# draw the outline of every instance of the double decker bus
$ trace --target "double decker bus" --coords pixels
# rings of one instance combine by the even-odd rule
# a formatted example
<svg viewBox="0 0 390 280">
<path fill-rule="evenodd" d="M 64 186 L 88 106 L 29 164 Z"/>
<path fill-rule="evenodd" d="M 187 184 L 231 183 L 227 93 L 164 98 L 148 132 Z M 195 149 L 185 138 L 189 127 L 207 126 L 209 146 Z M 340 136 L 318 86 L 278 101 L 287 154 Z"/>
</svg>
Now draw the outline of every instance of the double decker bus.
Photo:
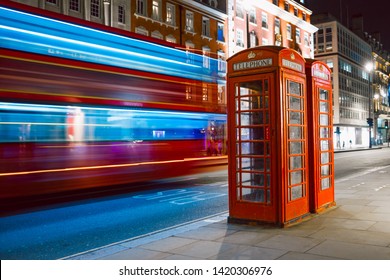
<svg viewBox="0 0 390 280">
<path fill-rule="evenodd" d="M 174 44 L 7 1 L 0 1 L 0 201 L 34 197 L 149 180 L 154 180 L 202 172 L 226 167 L 226 108 L 217 96 L 218 88 L 225 84 L 218 70 L 218 60 L 201 55 Z"/>
</svg>

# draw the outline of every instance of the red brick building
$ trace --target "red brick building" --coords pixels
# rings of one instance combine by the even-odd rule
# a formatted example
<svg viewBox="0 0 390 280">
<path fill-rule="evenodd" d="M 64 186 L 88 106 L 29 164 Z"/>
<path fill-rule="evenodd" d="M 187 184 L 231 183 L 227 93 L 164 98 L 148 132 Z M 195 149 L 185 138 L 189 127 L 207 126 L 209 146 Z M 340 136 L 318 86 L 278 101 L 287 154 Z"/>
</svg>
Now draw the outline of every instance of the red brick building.
<svg viewBox="0 0 390 280">
<path fill-rule="evenodd" d="M 244 0 L 229 0 L 228 7 L 235 7 L 234 10 L 228 12 L 229 18 L 229 56 L 246 48 L 262 45 L 274 45 L 287 47 L 296 50 L 305 57 L 312 58 L 314 57 L 313 35 L 318 29 L 310 23 L 310 17 L 312 12 L 303 5 L 305 1 L 277 0 L 254 0 L 250 1 Z"/>
</svg>

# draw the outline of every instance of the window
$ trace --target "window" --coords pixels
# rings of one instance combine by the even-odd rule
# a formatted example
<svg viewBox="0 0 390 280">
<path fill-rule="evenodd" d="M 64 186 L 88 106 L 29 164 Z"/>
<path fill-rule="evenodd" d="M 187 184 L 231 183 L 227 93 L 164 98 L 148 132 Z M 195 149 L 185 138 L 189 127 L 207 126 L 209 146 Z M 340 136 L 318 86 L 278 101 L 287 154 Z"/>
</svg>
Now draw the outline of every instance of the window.
<svg viewBox="0 0 390 280">
<path fill-rule="evenodd" d="M 163 39 L 163 35 L 157 30 L 156 30 L 151 33 L 151 37 L 159 39 Z"/>
<path fill-rule="evenodd" d="M 140 27 L 136 27 L 135 29 L 135 33 L 143 35 L 148 36 L 149 34 L 148 30 L 142 26 Z"/>
<path fill-rule="evenodd" d="M 206 17 L 203 17 L 202 20 L 202 35 L 208 37 L 210 37 L 210 19 Z"/>
<path fill-rule="evenodd" d="M 290 7 L 289 3 L 285 2 L 284 5 L 285 12 L 286 11 L 288 11 L 289 13 Z"/>
<path fill-rule="evenodd" d="M 276 18 L 275 19 L 274 27 L 275 29 L 275 45 L 277 46 L 281 46 L 282 44 L 282 39 L 280 27 L 280 19 Z"/>
<path fill-rule="evenodd" d="M 352 72 L 352 68 L 351 64 L 348 63 L 344 61 L 340 60 L 340 64 L 341 66 L 340 68 L 344 71 L 350 73 Z"/>
<path fill-rule="evenodd" d="M 223 51 L 219 50 L 218 53 L 218 72 L 220 72 L 224 75 L 226 72 L 226 62 L 225 53 Z"/>
<path fill-rule="evenodd" d="M 299 28 L 296 28 L 296 43 L 300 44 L 301 43 L 301 39 L 300 30 Z"/>
<path fill-rule="evenodd" d="M 265 46 L 269 44 L 269 42 L 267 38 L 262 38 L 262 45 Z"/>
<path fill-rule="evenodd" d="M 153 0 L 152 5 L 152 17 L 155 21 L 156 20 L 160 21 L 161 19 L 161 1 L 159 0 Z"/>
<path fill-rule="evenodd" d="M 309 36 L 309 34 L 305 32 L 304 35 L 304 45 L 307 47 L 309 47 L 310 43 Z"/>
<path fill-rule="evenodd" d="M 226 88 L 225 84 L 218 84 L 218 104 L 225 104 L 225 94 Z"/>
<path fill-rule="evenodd" d="M 57 0 L 46 0 L 46 3 L 54 4 L 57 5 Z"/>
<path fill-rule="evenodd" d="M 124 24 L 125 24 L 125 10 L 124 6 L 120 5 L 118 5 L 118 22 Z"/>
<path fill-rule="evenodd" d="M 218 1 L 216 0 L 209 0 L 209 5 L 212 7 L 217 8 L 218 6 Z"/>
<path fill-rule="evenodd" d="M 333 59 L 327 59 L 325 62 L 330 69 L 333 69 Z"/>
<path fill-rule="evenodd" d="M 302 13 L 302 18 L 305 22 L 307 20 L 307 16 L 306 13 Z"/>
<path fill-rule="evenodd" d="M 170 25 L 175 25 L 175 6 L 173 4 L 167 3 L 166 6 L 166 23 Z"/>
<path fill-rule="evenodd" d="M 292 38 L 291 25 L 289 24 L 287 24 L 286 28 L 287 34 L 287 38 L 288 40 L 292 40 Z"/>
<path fill-rule="evenodd" d="M 195 60 L 195 55 L 189 50 L 193 50 L 195 48 L 195 44 L 190 40 L 188 40 L 185 42 L 186 52 L 186 63 L 193 64 Z"/>
<path fill-rule="evenodd" d="M 209 69 L 210 67 L 210 48 L 208 47 L 204 47 L 202 48 L 203 56 L 203 66 L 204 68 Z"/>
<path fill-rule="evenodd" d="M 332 29 L 331 27 L 327 27 L 325 30 L 326 49 L 327 52 L 331 52 L 332 50 Z"/>
<path fill-rule="evenodd" d="M 318 54 L 319 53 L 323 53 L 324 51 L 324 31 L 321 27 L 316 34 L 317 39 L 317 43 L 316 45 Z"/>
<path fill-rule="evenodd" d="M 251 48 L 256 46 L 257 44 L 257 38 L 255 32 L 251 32 L 250 35 L 250 46 Z"/>
<path fill-rule="evenodd" d="M 275 24 L 274 22 L 275 28 L 275 34 L 280 34 L 280 19 L 276 18 L 275 19 Z"/>
<path fill-rule="evenodd" d="M 268 14 L 263 12 L 262 15 L 262 28 L 268 29 Z"/>
<path fill-rule="evenodd" d="M 298 16 L 298 9 L 294 7 L 294 15 L 297 16 Z"/>
<path fill-rule="evenodd" d="M 202 100 L 204 101 L 208 101 L 209 99 L 208 93 L 208 89 L 207 84 L 204 83 L 202 89 Z"/>
<path fill-rule="evenodd" d="M 137 0 L 136 5 L 136 13 L 139 15 L 146 16 L 147 14 L 147 4 L 146 0 Z"/>
<path fill-rule="evenodd" d="M 80 10 L 80 5 L 79 0 L 70 0 L 69 3 L 69 10 L 79 12 Z"/>
<path fill-rule="evenodd" d="M 362 78 L 368 81 L 369 77 L 369 73 L 365 71 L 362 71 Z"/>
<path fill-rule="evenodd" d="M 273 4 L 279 6 L 279 0 L 273 0 Z"/>
<path fill-rule="evenodd" d="M 193 12 L 189 11 L 186 11 L 186 30 L 189 31 L 193 32 L 194 30 L 194 16 Z"/>
<path fill-rule="evenodd" d="M 91 7 L 90 5 L 91 11 L 91 16 L 98 17 L 100 17 L 100 0 L 91 0 Z"/>
<path fill-rule="evenodd" d="M 249 14 L 249 20 L 251 23 L 255 24 L 257 23 L 256 18 L 256 10 L 253 8 L 251 8 Z"/>
<path fill-rule="evenodd" d="M 236 1 L 236 17 L 241 18 L 243 19 L 244 17 L 244 10 L 243 5 L 241 1 Z"/>
<path fill-rule="evenodd" d="M 171 35 L 166 36 L 166 41 L 172 43 L 176 43 L 177 42 L 175 37 L 174 36 L 170 34 Z"/>
<path fill-rule="evenodd" d="M 243 31 L 239 29 L 237 29 L 236 32 L 236 45 L 242 47 L 244 47 L 244 40 Z"/>
<path fill-rule="evenodd" d="M 219 22 L 218 21 L 217 32 L 217 40 L 221 42 L 225 42 L 224 33 L 224 24 Z"/>
<path fill-rule="evenodd" d="M 318 41 L 319 44 L 323 44 L 324 42 L 324 31 L 323 29 L 319 29 L 317 33 Z"/>
</svg>

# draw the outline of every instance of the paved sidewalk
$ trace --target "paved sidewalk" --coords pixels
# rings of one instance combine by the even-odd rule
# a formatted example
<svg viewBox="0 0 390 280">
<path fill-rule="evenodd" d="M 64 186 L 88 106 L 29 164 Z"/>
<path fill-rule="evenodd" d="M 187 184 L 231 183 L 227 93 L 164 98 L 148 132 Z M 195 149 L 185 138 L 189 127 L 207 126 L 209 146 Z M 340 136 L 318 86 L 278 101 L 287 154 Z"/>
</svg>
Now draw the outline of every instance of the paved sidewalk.
<svg viewBox="0 0 390 280">
<path fill-rule="evenodd" d="M 382 145 L 372 146 L 374 147 L 370 148 L 366 146 L 357 146 L 342 148 L 336 148 L 334 149 L 334 153 L 352 152 L 357 151 L 367 151 L 375 149 L 379 149 L 388 148 L 387 143 L 385 143 Z"/>
<path fill-rule="evenodd" d="M 248 260 L 262 259 L 271 260 L 275 259 L 304 260 L 310 259 L 321 260 L 329 259 L 372 260 L 378 259 L 385 260 L 390 260 L 390 166 L 377 168 L 340 180 L 336 180 L 336 200 L 337 206 L 323 214 L 315 215 L 309 220 L 288 228 L 278 228 L 263 226 L 252 226 L 232 224 L 227 224 L 227 212 L 192 223 L 159 232 L 140 238 L 125 241 L 87 252 L 65 258 L 70 259 L 138 260 L 175 259 L 192 260 L 190 259 Z"/>
</svg>

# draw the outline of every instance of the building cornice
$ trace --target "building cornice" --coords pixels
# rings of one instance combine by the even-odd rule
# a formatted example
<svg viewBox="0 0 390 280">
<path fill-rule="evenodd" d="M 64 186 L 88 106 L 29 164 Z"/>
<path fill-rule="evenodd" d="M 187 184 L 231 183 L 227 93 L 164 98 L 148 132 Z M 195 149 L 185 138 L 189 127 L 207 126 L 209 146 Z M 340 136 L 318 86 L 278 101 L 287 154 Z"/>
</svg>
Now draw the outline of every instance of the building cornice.
<svg viewBox="0 0 390 280">
<path fill-rule="evenodd" d="M 318 28 L 310 23 L 303 20 L 297 17 L 291 13 L 284 10 L 270 2 L 266 0 L 249 0 L 247 3 L 260 9 L 276 16 L 310 33 L 315 33 L 318 29 Z M 292 1 L 287 1 L 289 2 L 293 5 L 298 7 L 303 10 L 308 14 L 311 14 L 311 11 L 304 7 Z"/>
<path fill-rule="evenodd" d="M 294 6 L 305 12 L 306 14 L 311 15 L 312 13 L 313 12 L 304 6 L 300 4 L 295 1 L 290 0 L 286 0 L 286 2 L 287 2 L 293 6 Z"/>
<path fill-rule="evenodd" d="M 175 0 L 171 0 L 169 1 L 175 3 L 178 5 L 190 8 L 195 10 L 203 14 L 207 13 L 206 14 L 215 18 L 216 19 L 221 20 L 225 20 L 229 17 L 228 16 L 227 14 L 212 8 L 208 6 L 192 0 L 178 0 L 180 1 Z"/>
</svg>

